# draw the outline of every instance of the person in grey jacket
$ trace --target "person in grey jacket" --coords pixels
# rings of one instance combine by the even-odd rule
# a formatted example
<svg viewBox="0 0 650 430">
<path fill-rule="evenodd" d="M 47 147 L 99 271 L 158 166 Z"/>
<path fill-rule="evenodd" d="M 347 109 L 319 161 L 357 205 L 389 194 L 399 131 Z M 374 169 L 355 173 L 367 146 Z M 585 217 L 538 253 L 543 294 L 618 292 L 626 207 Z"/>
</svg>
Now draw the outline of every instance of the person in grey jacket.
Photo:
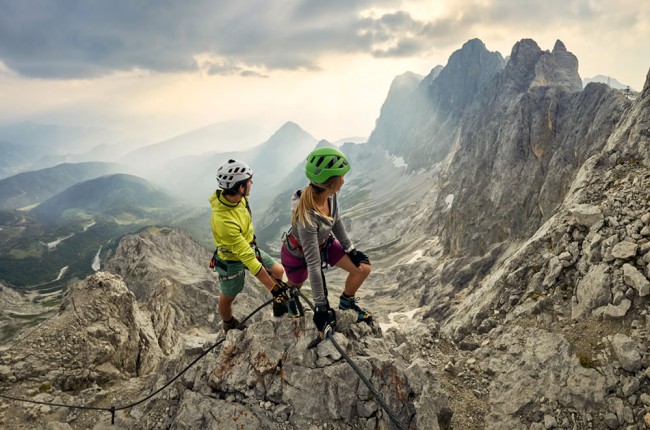
<svg viewBox="0 0 650 430">
<path fill-rule="evenodd" d="M 307 158 L 305 169 L 306 175 L 310 182 L 305 188 L 296 192 L 292 200 L 292 227 L 283 243 L 281 251 L 281 262 L 287 275 L 289 285 L 300 288 L 306 279 L 309 278 L 315 304 L 314 322 L 321 334 L 321 339 L 330 336 L 336 323 L 336 316 L 329 304 L 323 270 L 327 265 L 339 267 L 348 272 L 343 292 L 339 300 L 339 309 L 357 311 L 357 322 L 372 323 L 372 314 L 358 306 L 358 299 L 354 296 L 361 285 L 371 272 L 370 260 L 360 251 L 356 250 L 346 231 L 341 219 L 337 199 L 337 195 L 344 183 L 344 176 L 350 169 L 349 162 L 342 152 L 334 148 L 326 148 L 315 149 Z"/>
</svg>

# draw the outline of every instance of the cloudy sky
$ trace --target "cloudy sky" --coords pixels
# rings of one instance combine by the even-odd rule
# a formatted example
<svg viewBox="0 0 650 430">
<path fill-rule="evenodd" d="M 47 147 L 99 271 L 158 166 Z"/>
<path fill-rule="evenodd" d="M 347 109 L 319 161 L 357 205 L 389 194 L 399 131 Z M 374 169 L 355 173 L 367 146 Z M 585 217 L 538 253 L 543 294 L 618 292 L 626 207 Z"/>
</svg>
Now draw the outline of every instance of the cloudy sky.
<svg viewBox="0 0 650 430">
<path fill-rule="evenodd" d="M 25 120 L 55 124 L 93 126 L 138 131 L 153 140 L 162 139 L 216 122 L 242 121 L 269 134 L 291 119 L 317 138 L 336 139 L 370 134 L 393 77 L 409 70 L 424 75 L 438 64 L 444 65 L 450 55 L 469 39 L 480 38 L 489 49 L 508 56 L 515 42 L 532 37 L 542 49 L 551 50 L 557 38 L 579 58 L 581 78 L 607 75 L 640 90 L 650 67 L 650 1 L 644 0 L 326 0 L 0 0 L 0 125 Z"/>
</svg>

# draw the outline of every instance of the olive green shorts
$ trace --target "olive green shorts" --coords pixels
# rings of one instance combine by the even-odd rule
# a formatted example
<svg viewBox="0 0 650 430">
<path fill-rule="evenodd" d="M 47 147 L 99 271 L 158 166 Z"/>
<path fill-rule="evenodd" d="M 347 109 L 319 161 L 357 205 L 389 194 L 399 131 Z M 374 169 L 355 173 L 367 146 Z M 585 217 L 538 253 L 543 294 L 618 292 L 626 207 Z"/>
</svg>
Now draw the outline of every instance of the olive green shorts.
<svg viewBox="0 0 650 430">
<path fill-rule="evenodd" d="M 221 292 L 226 296 L 233 298 L 243 290 L 245 277 L 245 267 L 242 262 L 225 260 L 218 259 L 218 263 L 222 263 L 227 268 L 223 269 L 222 264 L 215 265 L 215 270 L 219 275 Z M 276 261 L 265 252 L 261 250 L 259 250 L 261 262 L 265 268 L 270 269 L 276 264 Z"/>
</svg>

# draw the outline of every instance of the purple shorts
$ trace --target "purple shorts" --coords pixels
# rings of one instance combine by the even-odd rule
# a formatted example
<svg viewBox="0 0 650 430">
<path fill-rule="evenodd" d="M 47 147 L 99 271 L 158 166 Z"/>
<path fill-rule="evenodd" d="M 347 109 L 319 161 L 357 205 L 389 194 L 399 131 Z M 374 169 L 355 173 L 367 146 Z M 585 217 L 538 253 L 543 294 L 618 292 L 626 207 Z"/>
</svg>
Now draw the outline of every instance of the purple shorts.
<svg viewBox="0 0 650 430">
<path fill-rule="evenodd" d="M 281 262 L 285 270 L 285 272 L 289 281 L 295 284 L 301 284 L 308 278 L 308 269 L 304 258 L 294 256 L 288 252 L 284 243 L 281 249 Z M 344 250 L 339 241 L 335 239 L 330 245 L 328 251 L 328 264 L 333 267 L 345 254 Z"/>
</svg>

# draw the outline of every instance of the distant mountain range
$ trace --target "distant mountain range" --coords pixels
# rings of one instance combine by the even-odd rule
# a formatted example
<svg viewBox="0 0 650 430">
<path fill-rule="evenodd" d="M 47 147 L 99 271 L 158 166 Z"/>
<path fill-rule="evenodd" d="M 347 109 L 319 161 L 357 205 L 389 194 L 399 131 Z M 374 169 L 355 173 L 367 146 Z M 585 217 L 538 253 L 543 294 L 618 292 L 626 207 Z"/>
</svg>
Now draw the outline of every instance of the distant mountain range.
<svg viewBox="0 0 650 430">
<path fill-rule="evenodd" d="M 67 188 L 77 183 L 108 174 L 124 171 L 125 167 L 115 163 L 93 162 L 75 164 L 65 163 L 49 168 L 21 173 L 4 179 L 0 180 L 0 210 L 17 209 L 43 201 L 63 191 Z"/>
<path fill-rule="evenodd" d="M 140 176 L 146 177 L 150 171 L 156 172 L 166 163 L 177 158 L 190 155 L 224 152 L 222 148 L 241 148 L 245 150 L 259 144 L 265 137 L 260 127 L 254 124 L 245 123 L 236 121 L 229 121 L 209 125 L 171 138 L 166 140 L 142 147 L 129 152 L 123 155 L 120 161 L 138 168 Z"/>
<path fill-rule="evenodd" d="M 170 225 L 193 214 L 193 209 L 160 188 L 139 177 L 126 174 L 111 174 L 76 183 L 63 191 L 52 196 L 30 210 L 0 210 L 0 282 L 21 288 L 32 288 L 43 292 L 57 291 L 72 277 L 82 277 L 92 272 L 95 259 L 99 257 L 100 252 L 107 253 L 124 234 L 133 232 L 147 226 Z M 63 172 L 70 172 L 64 168 L 55 169 L 39 173 L 35 171 L 34 176 L 40 181 L 47 177 L 68 179 Z M 86 166 L 73 166 L 79 168 L 77 173 L 87 173 Z M 103 165 L 99 167 L 111 168 L 110 164 Z M 39 183 L 34 179 L 33 186 Z"/>
<path fill-rule="evenodd" d="M 587 86 L 590 82 L 604 83 L 615 89 L 625 89 L 629 88 L 629 86 L 620 82 L 614 78 L 607 76 L 601 75 L 597 75 L 592 78 L 583 78 L 583 86 Z"/>
<path fill-rule="evenodd" d="M 77 218 L 112 217 L 123 222 L 129 222 L 141 223 L 149 220 L 153 222 L 159 221 L 165 217 L 159 215 L 169 213 L 171 209 L 180 207 L 180 202 L 161 189 L 141 178 L 125 174 L 114 174 L 93 179 L 76 184 L 36 206 L 31 212 L 44 222 L 51 223 L 59 222 L 66 218 Z"/>
<path fill-rule="evenodd" d="M 25 122 L 0 126 L 0 179 L 24 172 L 51 167 L 66 162 L 113 161 L 123 152 L 125 148 L 137 146 L 140 142 L 140 138 L 111 130 L 93 127 L 76 127 Z"/>
<path fill-rule="evenodd" d="M 139 175 L 158 184 L 198 206 L 206 206 L 209 196 L 217 188 L 216 175 L 217 168 L 231 158 L 243 161 L 250 165 L 254 172 L 254 190 L 250 200 L 257 208 L 265 207 L 275 194 L 279 185 L 297 164 L 303 162 L 307 155 L 316 146 L 317 140 L 294 122 L 287 122 L 265 142 L 249 150 L 238 152 L 200 154 L 176 158 L 163 164 L 150 166 L 148 173 Z"/>
</svg>

